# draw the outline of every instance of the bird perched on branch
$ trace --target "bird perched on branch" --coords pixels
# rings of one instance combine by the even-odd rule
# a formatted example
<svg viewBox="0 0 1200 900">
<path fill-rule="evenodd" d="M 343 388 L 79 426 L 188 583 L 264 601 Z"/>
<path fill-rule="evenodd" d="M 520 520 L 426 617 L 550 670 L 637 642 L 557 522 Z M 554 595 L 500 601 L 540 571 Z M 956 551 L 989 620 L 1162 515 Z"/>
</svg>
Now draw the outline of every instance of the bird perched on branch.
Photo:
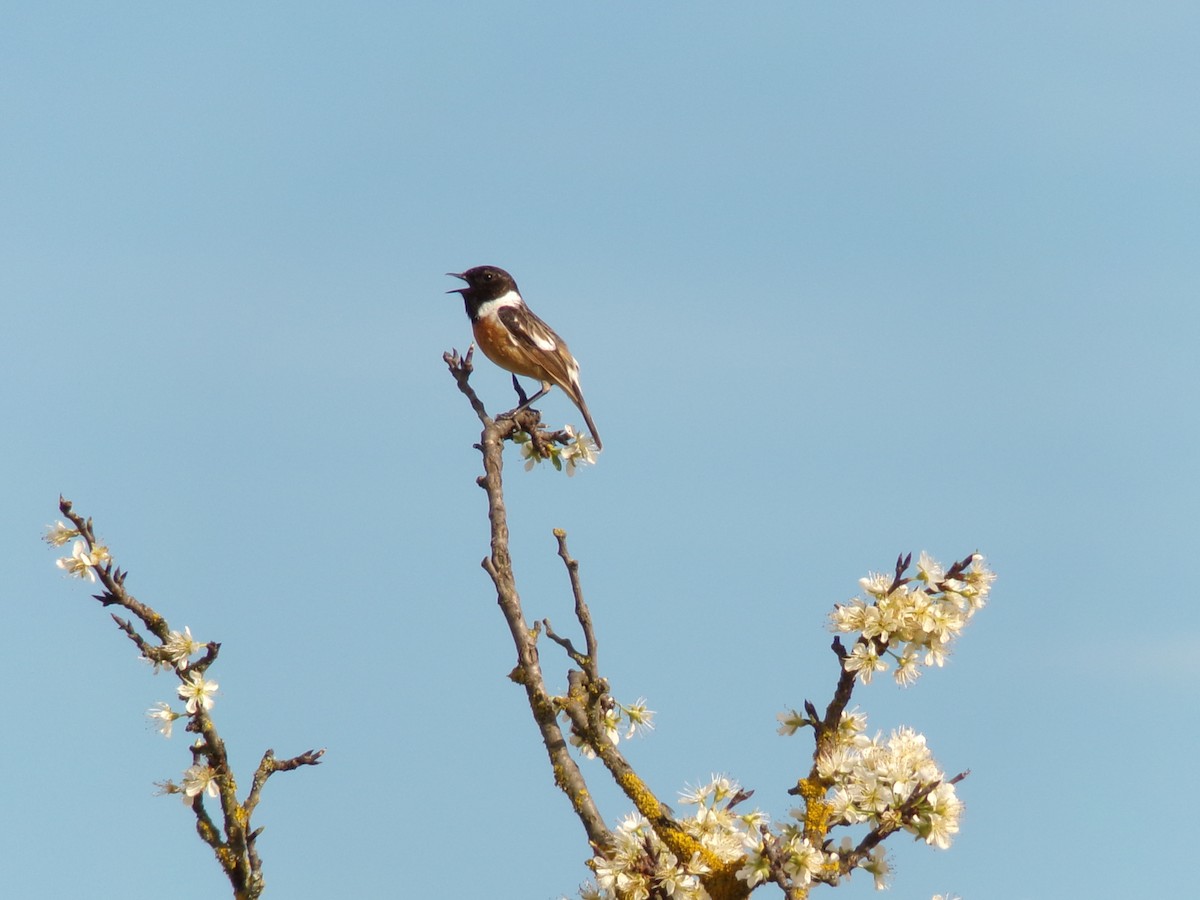
<svg viewBox="0 0 1200 900">
<path fill-rule="evenodd" d="M 475 341 L 489 359 L 502 368 L 514 374 L 539 379 L 542 389 L 516 408 L 525 409 L 555 386 L 563 390 L 581 412 L 598 451 L 602 444 L 583 397 L 579 382 L 579 367 L 564 341 L 525 304 L 511 275 L 504 270 L 493 266 L 478 266 L 461 273 L 446 273 L 466 282 L 466 286 L 447 292 L 461 294 L 472 325 Z"/>
</svg>

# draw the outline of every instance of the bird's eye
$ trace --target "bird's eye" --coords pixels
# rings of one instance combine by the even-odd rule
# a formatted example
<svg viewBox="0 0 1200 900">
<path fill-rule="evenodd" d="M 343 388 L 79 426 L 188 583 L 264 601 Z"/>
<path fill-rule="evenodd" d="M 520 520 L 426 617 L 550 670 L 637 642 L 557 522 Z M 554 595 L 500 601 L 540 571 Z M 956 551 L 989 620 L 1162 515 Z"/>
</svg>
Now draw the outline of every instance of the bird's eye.
<svg viewBox="0 0 1200 900">
<path fill-rule="evenodd" d="M 483 275 L 483 279 L 486 281 L 490 281 L 494 279 L 494 274 L 491 272 L 485 272 Z"/>
</svg>

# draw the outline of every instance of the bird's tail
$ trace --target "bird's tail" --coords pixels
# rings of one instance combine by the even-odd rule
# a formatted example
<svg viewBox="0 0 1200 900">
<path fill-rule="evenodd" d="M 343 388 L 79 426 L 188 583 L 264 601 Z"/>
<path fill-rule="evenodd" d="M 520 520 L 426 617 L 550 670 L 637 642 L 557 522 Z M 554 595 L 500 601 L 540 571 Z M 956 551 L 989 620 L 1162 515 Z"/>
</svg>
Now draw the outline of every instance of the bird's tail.
<svg viewBox="0 0 1200 900">
<path fill-rule="evenodd" d="M 597 450 L 602 450 L 602 443 L 587 406 L 578 383 L 572 383 L 570 387 L 571 398 L 581 413 L 584 419 Z"/>
</svg>

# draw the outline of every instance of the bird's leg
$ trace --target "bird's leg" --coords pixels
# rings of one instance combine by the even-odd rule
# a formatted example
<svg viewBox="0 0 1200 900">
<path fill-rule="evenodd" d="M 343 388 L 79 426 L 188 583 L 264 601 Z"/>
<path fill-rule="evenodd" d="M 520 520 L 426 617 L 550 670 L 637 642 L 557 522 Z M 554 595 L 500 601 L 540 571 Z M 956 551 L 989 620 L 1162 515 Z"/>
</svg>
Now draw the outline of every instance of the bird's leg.
<svg viewBox="0 0 1200 900">
<path fill-rule="evenodd" d="M 526 409 L 543 396 L 551 389 L 552 385 L 546 382 L 542 383 L 541 390 L 532 396 L 527 398 L 515 375 L 513 375 L 512 379 L 514 387 L 521 401 L 519 405 L 510 412 L 514 414 Z"/>
<path fill-rule="evenodd" d="M 523 388 L 514 373 L 511 378 L 514 390 L 518 396 L 520 403 L 523 404 L 527 402 L 527 397 Z"/>
<path fill-rule="evenodd" d="M 513 386 L 520 400 L 519 405 L 512 410 L 496 415 L 497 419 L 511 419 L 518 420 L 518 426 L 532 436 L 540 426 L 540 415 L 537 410 L 530 409 L 532 404 L 546 394 L 553 385 L 546 382 L 542 382 L 542 389 L 531 397 L 527 397 L 515 374 L 512 377 Z"/>
</svg>

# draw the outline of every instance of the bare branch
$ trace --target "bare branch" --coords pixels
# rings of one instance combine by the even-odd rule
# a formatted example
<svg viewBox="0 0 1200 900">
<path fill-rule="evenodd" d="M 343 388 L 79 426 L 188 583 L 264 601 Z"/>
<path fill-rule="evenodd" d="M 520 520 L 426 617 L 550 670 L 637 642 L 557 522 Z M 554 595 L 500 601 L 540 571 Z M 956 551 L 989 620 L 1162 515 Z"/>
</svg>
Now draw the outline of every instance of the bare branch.
<svg viewBox="0 0 1200 900">
<path fill-rule="evenodd" d="M 562 637 L 555 632 L 548 618 L 541 621 L 547 637 L 564 649 L 570 658 L 578 665 L 582 667 L 588 665 L 588 659 L 587 655 L 577 650 L 569 638 Z"/>
<path fill-rule="evenodd" d="M 597 640 L 589 609 L 584 599 L 579 574 L 579 563 L 569 555 L 566 541 L 567 535 L 563 529 L 555 529 L 554 534 L 558 544 L 558 554 L 567 568 L 575 604 L 575 615 L 584 633 L 586 645 L 586 656 L 589 662 L 585 667 L 590 678 L 598 681 Z"/>
<path fill-rule="evenodd" d="M 273 749 L 267 749 L 256 770 L 249 793 L 244 804 L 245 811 L 248 817 L 254 810 L 260 799 L 262 790 L 270 776 L 278 772 L 292 771 L 303 766 L 318 766 L 326 750 L 311 750 L 289 759 L 281 760 L 276 759 Z"/>
</svg>

